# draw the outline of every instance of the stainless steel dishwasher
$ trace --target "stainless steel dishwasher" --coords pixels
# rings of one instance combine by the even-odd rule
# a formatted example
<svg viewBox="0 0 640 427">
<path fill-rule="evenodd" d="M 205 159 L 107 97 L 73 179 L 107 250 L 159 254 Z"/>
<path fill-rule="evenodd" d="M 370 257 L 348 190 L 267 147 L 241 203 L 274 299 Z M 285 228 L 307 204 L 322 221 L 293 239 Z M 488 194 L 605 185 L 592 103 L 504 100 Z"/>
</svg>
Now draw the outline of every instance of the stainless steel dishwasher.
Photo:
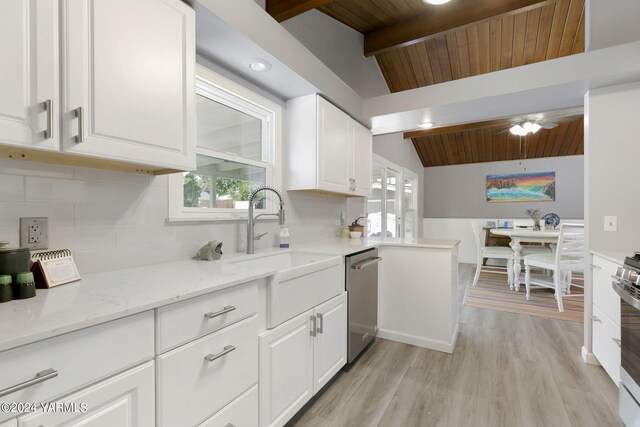
<svg viewBox="0 0 640 427">
<path fill-rule="evenodd" d="M 346 289 L 348 293 L 348 362 L 351 363 L 374 339 L 378 329 L 377 325 L 378 313 L 378 262 L 382 260 L 378 255 L 378 249 L 372 249 L 346 257 Z"/>
</svg>

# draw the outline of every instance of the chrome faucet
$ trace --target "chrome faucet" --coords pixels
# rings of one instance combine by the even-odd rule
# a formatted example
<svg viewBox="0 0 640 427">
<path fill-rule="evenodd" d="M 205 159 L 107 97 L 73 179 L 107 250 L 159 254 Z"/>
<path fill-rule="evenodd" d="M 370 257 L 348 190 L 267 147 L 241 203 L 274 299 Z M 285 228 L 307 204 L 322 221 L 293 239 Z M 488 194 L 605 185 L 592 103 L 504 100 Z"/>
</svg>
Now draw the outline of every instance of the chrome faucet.
<svg viewBox="0 0 640 427">
<path fill-rule="evenodd" d="M 269 233 L 267 232 L 254 237 L 255 227 L 255 220 L 262 216 L 278 216 L 280 225 L 285 225 L 285 215 L 283 199 L 279 191 L 272 187 L 268 186 L 264 186 L 255 190 L 249 195 L 249 201 L 247 231 L 247 254 L 254 254 L 254 241 L 262 239 L 260 238 Z M 260 191 L 270 191 L 274 193 L 278 196 L 280 204 L 279 212 L 276 214 L 259 214 L 254 218 L 253 214 L 255 197 Z"/>
</svg>

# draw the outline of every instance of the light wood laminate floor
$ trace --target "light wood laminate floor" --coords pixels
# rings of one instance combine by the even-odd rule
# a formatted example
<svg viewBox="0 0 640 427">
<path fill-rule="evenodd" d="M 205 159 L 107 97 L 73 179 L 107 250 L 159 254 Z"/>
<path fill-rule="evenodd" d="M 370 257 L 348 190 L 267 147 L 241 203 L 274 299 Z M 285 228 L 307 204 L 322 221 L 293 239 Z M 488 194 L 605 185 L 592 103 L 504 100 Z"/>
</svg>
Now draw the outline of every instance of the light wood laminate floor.
<svg viewBox="0 0 640 427">
<path fill-rule="evenodd" d="M 460 303 L 460 332 L 453 355 L 404 344 L 378 339 L 349 371 L 339 373 L 335 381 L 289 424 L 297 427 L 380 426 L 492 426 L 599 427 L 623 425 L 617 415 L 617 388 L 601 367 L 584 364 L 580 354 L 583 337 L 582 324 L 467 307 Z M 460 302 L 472 278 L 473 266 L 460 265 Z"/>
</svg>

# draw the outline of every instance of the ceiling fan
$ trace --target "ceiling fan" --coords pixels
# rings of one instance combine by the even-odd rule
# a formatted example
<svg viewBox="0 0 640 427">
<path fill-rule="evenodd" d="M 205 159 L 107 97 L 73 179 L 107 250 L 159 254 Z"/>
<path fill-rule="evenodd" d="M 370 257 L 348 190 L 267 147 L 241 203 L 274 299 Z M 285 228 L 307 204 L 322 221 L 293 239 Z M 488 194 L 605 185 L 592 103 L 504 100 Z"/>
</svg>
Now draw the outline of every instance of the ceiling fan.
<svg viewBox="0 0 640 427">
<path fill-rule="evenodd" d="M 521 120 L 523 121 L 512 122 L 509 127 L 497 133 L 498 134 L 504 133 L 508 131 L 512 134 L 518 136 L 525 136 L 530 133 L 535 134 L 541 129 L 552 129 L 558 126 L 558 123 L 552 121 L 546 120 Z"/>
</svg>

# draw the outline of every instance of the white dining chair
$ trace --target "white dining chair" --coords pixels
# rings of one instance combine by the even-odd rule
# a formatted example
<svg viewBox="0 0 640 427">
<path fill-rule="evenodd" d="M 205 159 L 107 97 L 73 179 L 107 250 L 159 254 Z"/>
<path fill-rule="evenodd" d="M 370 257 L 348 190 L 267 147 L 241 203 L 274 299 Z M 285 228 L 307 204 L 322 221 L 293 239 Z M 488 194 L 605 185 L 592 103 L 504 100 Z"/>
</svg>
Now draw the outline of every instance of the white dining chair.
<svg viewBox="0 0 640 427">
<path fill-rule="evenodd" d="M 524 257 L 525 273 L 526 299 L 529 300 L 532 286 L 554 289 L 559 311 L 563 313 L 564 309 L 562 298 L 570 294 L 572 286 L 585 287 L 578 285 L 572 284 L 572 273 L 585 271 L 585 241 L 583 224 L 561 224 L 557 245 L 554 253 L 531 254 Z M 553 271 L 553 283 L 543 278 L 532 280 L 531 273 L 532 267 Z"/>
<path fill-rule="evenodd" d="M 475 239 L 477 251 L 477 266 L 472 286 L 476 286 L 479 279 L 479 275 L 482 270 L 502 273 L 506 273 L 509 286 L 512 287 L 512 277 L 514 253 L 510 247 L 490 246 L 485 246 L 483 236 L 483 230 L 477 221 L 472 221 L 471 223 Z M 483 258 L 489 258 L 505 260 L 507 264 L 506 268 L 498 266 L 483 266 Z"/>
</svg>

